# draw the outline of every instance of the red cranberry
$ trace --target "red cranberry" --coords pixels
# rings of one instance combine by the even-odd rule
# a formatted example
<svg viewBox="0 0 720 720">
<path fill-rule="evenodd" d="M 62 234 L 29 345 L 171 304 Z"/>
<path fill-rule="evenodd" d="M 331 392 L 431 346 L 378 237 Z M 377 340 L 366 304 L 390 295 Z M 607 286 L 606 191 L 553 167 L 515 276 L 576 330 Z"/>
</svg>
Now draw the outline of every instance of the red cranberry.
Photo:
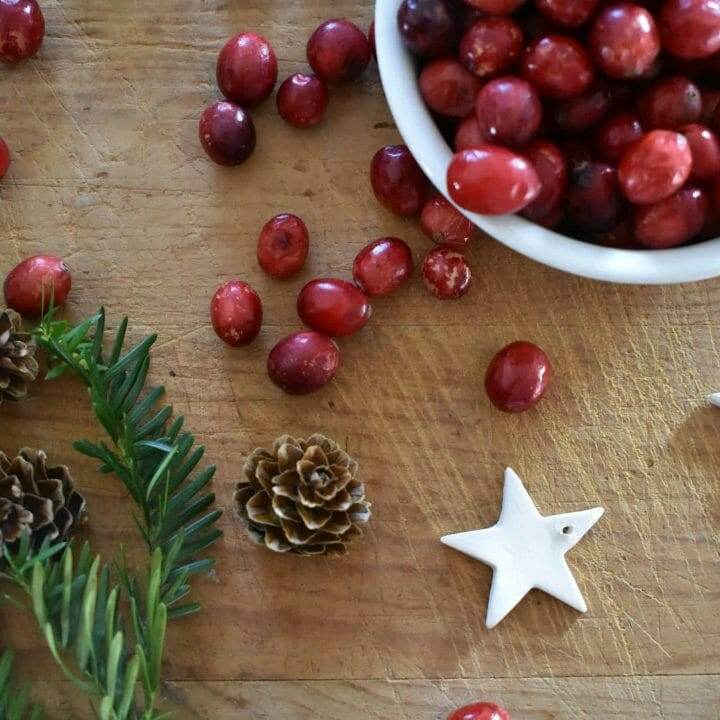
<svg viewBox="0 0 720 720">
<path fill-rule="evenodd" d="M 581 163 L 588 162 L 596 159 L 595 149 L 590 138 L 583 136 L 579 137 L 574 137 L 559 143 L 562 152 L 566 159 L 569 168 L 572 168 Z"/>
<path fill-rule="evenodd" d="M 456 152 L 466 149 L 477 147 L 487 143 L 487 139 L 482 134 L 477 118 L 474 113 L 461 121 L 456 130 L 454 141 L 454 148 Z"/>
<path fill-rule="evenodd" d="M 308 61 L 315 73 L 322 79 L 329 83 L 350 82 L 359 79 L 371 60 L 371 46 L 365 34 L 353 23 L 343 19 L 332 19 L 323 23 L 314 32 L 307 43 L 307 55 Z"/>
<path fill-rule="evenodd" d="M 589 87 L 594 77 L 593 65 L 587 52 L 576 40 L 560 35 L 548 35 L 535 40 L 526 48 L 522 60 L 522 75 L 532 83 L 541 95 L 552 98 L 566 98 L 578 94 Z"/>
<path fill-rule="evenodd" d="M 578 228 L 585 231 L 594 232 L 608 231 L 617 224 L 622 206 L 615 168 L 600 162 L 589 162 L 576 165 L 570 175 L 566 199 L 568 219 Z"/>
<path fill-rule="evenodd" d="M 38 51 L 43 41 L 45 32 L 45 25 L 43 13 L 36 0 L 0 0 L 0 60 L 10 63 L 14 63 L 32 56 Z"/>
<path fill-rule="evenodd" d="M 622 249 L 635 250 L 641 248 L 635 236 L 632 222 L 630 218 L 624 217 L 615 227 L 608 231 L 594 234 L 594 240 L 600 245 L 616 249 Z"/>
<path fill-rule="evenodd" d="M 357 255 L 353 264 L 353 277 L 356 283 L 365 294 L 372 297 L 389 295 L 408 280 L 413 273 L 414 265 L 412 254 L 408 245 L 399 238 L 391 237 L 384 237 L 368 244 Z"/>
<path fill-rule="evenodd" d="M 595 144 L 603 159 L 611 163 L 617 163 L 631 145 L 641 138 L 643 134 L 643 128 L 637 116 L 628 113 L 611 116 L 598 129 L 595 136 Z"/>
<path fill-rule="evenodd" d="M 460 43 L 459 50 L 459 57 L 463 65 L 479 77 L 484 77 L 496 74 L 506 70 L 518 60 L 522 48 L 523 34 L 518 24 L 509 17 L 490 17 L 481 18 L 467 30 Z"/>
<path fill-rule="evenodd" d="M 705 58 L 720 50 L 720 2 L 716 0 L 666 0 L 660 12 L 659 23 L 663 47 L 672 54 L 682 58 Z"/>
<path fill-rule="evenodd" d="M 718 176 L 715 181 L 713 185 L 712 192 L 712 197 L 714 209 L 720 214 L 720 176 Z"/>
<path fill-rule="evenodd" d="M 216 71 L 217 82 L 220 90 L 227 99 L 242 106 L 255 106 L 269 97 L 276 83 L 278 72 L 276 55 L 270 44 L 261 36 L 250 33 L 241 33 L 228 40 L 218 56 Z"/>
<path fill-rule="evenodd" d="M 555 23 L 570 28 L 575 28 L 581 26 L 591 18 L 600 3 L 600 0 L 536 0 L 535 4 L 539 11 L 549 18 Z"/>
<path fill-rule="evenodd" d="M 493 703 L 477 702 L 460 708 L 454 711 L 448 718 L 448 720 L 510 720 L 510 715 L 501 707 Z"/>
<path fill-rule="evenodd" d="M 546 226 L 552 226 L 558 218 L 557 211 L 561 204 L 567 186 L 568 170 L 566 161 L 560 149 L 551 141 L 539 138 L 524 148 L 524 154 L 532 164 L 536 171 L 542 188 L 536 199 L 522 211 L 523 216 L 539 224 Z"/>
<path fill-rule="evenodd" d="M 437 297 L 444 300 L 449 299 L 456 299 L 465 295 L 469 288 L 472 280 L 471 271 L 466 259 L 463 255 L 447 247 L 437 247 L 429 252 L 425 258 L 421 270 L 424 283 L 427 289 Z"/>
<path fill-rule="evenodd" d="M 635 212 L 634 223 L 635 236 L 643 246 L 656 249 L 673 247 L 683 244 L 700 233 L 705 224 L 710 212 L 710 203 L 706 192 L 698 188 L 688 187 L 654 204 L 638 207 Z"/>
<path fill-rule="evenodd" d="M 699 120 L 702 124 L 710 126 L 713 125 L 716 111 L 720 103 L 720 89 L 704 86 L 700 88 L 702 104 L 702 112 Z"/>
<path fill-rule="evenodd" d="M 611 89 L 606 83 L 600 82 L 579 94 L 567 99 L 559 101 L 555 106 L 553 112 L 553 120 L 557 129 L 565 133 L 575 133 L 584 131 L 597 124 L 611 107 L 612 99 Z"/>
<path fill-rule="evenodd" d="M 285 120 L 296 127 L 303 128 L 316 125 L 324 118 L 329 102 L 328 88 L 324 81 L 314 75 L 298 73 L 286 79 L 279 88 L 276 99 L 279 114 Z"/>
<path fill-rule="evenodd" d="M 659 129 L 676 129 L 684 125 L 698 121 L 702 112 L 702 98 L 699 88 L 687 78 L 680 76 L 671 76 L 657 81 L 646 90 L 640 98 L 638 105 L 638 110 L 641 122 L 646 130 Z"/>
<path fill-rule="evenodd" d="M 705 126 L 697 124 L 691 124 L 680 129 L 689 144 L 693 160 L 692 169 L 690 179 L 699 182 L 706 182 L 711 180 L 720 173 L 720 141 L 715 133 Z"/>
<path fill-rule="evenodd" d="M 52 304 L 57 307 L 64 305 L 71 288 L 72 280 L 69 268 L 60 258 L 48 255 L 40 255 L 26 259 L 18 264 L 7 276 L 3 287 L 6 305 L 21 314 L 40 315 Z"/>
<path fill-rule="evenodd" d="M 434 112 L 445 116 L 463 118 L 472 112 L 481 84 L 480 80 L 456 60 L 447 58 L 441 58 L 433 61 L 424 67 L 419 78 L 420 91 L 425 102 Z"/>
<path fill-rule="evenodd" d="M 309 235 L 305 223 L 297 216 L 290 214 L 280 214 L 268 221 L 263 227 L 259 236 L 257 247 L 257 255 L 259 263 L 264 271 L 272 277 L 279 279 L 285 279 L 294 275 L 301 270 L 305 263 L 309 249 Z"/>
<path fill-rule="evenodd" d="M 11 162 L 10 150 L 6 142 L 0 137 L 0 181 L 5 176 L 10 166 Z"/>
<path fill-rule="evenodd" d="M 489 14 L 496 15 L 507 15 L 513 12 L 525 3 L 528 0 L 465 0 L 466 3 L 472 7 Z"/>
<path fill-rule="evenodd" d="M 589 43 L 595 62 L 604 73 L 613 78 L 633 78 L 642 77 L 653 65 L 660 51 L 660 38 L 655 22 L 649 11 L 637 4 L 623 2 L 603 8 L 593 21 L 589 39 Z"/>
<path fill-rule="evenodd" d="M 406 47 L 416 55 L 434 57 L 448 53 L 452 50 L 457 37 L 458 29 L 457 23 L 453 10 L 446 0 L 404 0 L 398 11 L 397 19 L 400 34 Z"/>
<path fill-rule="evenodd" d="M 289 394 L 300 395 L 317 391 L 333 379 L 340 364 L 340 356 L 338 348 L 332 340 L 323 334 L 311 331 L 293 333 L 279 341 L 270 352 L 267 363 L 268 374 L 273 383 Z"/>
<path fill-rule="evenodd" d="M 332 278 L 320 278 L 311 281 L 302 288 L 297 298 L 297 311 L 302 321 L 314 330 L 330 336 L 347 336 L 359 331 L 367 324 L 372 311 L 366 295 L 353 284 L 344 280 Z"/>
<path fill-rule="evenodd" d="M 654 130 L 630 147 L 623 157 L 618 168 L 618 176 L 621 188 L 627 198 L 637 204 L 651 204 L 670 196 L 680 188 L 689 177 L 692 166 L 692 155 L 688 142 L 681 134 L 664 130 Z"/>
<path fill-rule="evenodd" d="M 420 211 L 427 195 L 428 187 L 427 180 L 419 166 L 408 149 L 405 145 L 396 145 L 382 148 L 376 152 L 371 163 L 371 182 L 376 198 L 394 213 L 402 217 L 417 215 Z"/>
<path fill-rule="evenodd" d="M 542 106 L 535 90 L 528 82 L 516 77 L 508 76 L 488 82 L 478 94 L 475 108 L 481 134 L 488 138 L 488 142 L 513 146 L 524 145 L 534 137 L 540 126 L 542 119 Z"/>
<path fill-rule="evenodd" d="M 512 343 L 498 352 L 492 360 L 488 368 L 485 380 L 485 389 L 492 403 L 503 412 L 523 412 L 534 406 L 546 393 L 553 374 L 553 367 L 547 354 L 538 346 L 529 342 L 522 341 Z"/>
<path fill-rule="evenodd" d="M 435 193 L 426 203 L 421 214 L 421 226 L 424 233 L 435 243 L 459 250 L 465 249 L 474 232 L 474 225 L 439 193 Z"/>
<path fill-rule="evenodd" d="M 260 298 L 253 288 L 245 282 L 238 280 L 231 280 L 218 288 L 212 299 L 210 307 L 211 320 L 216 334 L 227 344 L 234 347 L 244 346 L 252 342 L 259 334 L 262 324 L 263 310 Z"/>
<path fill-rule="evenodd" d="M 483 214 L 502 214 L 516 212 L 524 208 L 537 198 L 541 188 L 538 176 L 534 168 L 526 158 L 500 146 L 485 145 L 478 148 L 465 150 L 455 154 L 448 168 L 447 177 L 448 190 L 453 200 L 460 206 L 466 209 Z"/>
<path fill-rule="evenodd" d="M 256 139 L 254 125 L 248 113 L 239 106 L 227 101 L 219 101 L 205 108 L 202 114 L 199 125 L 199 138 L 206 153 L 213 161 L 219 164 L 229 166 L 241 164 L 251 155 L 255 147 Z"/>
</svg>

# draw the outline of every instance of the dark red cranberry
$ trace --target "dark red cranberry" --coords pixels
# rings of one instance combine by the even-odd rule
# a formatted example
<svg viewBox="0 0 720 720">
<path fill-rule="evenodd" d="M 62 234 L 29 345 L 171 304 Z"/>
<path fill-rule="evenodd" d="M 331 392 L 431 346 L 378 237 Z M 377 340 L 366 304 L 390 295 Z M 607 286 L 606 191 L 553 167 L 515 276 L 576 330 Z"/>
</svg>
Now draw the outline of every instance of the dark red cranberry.
<svg viewBox="0 0 720 720">
<path fill-rule="evenodd" d="M 720 89 L 718 89 L 706 86 L 702 86 L 700 89 L 702 104 L 702 112 L 699 119 L 700 123 L 709 126 L 713 126 L 716 111 L 720 103 Z"/>
<path fill-rule="evenodd" d="M 70 270 L 63 260 L 57 257 L 48 255 L 41 255 L 28 258 L 16 265 L 7 276 L 3 287 L 6 306 L 21 314 L 40 315 L 52 304 L 57 307 L 64 305 L 72 285 L 72 280 Z"/>
<path fill-rule="evenodd" d="M 465 257 L 456 251 L 446 247 L 437 247 L 429 252 L 425 258 L 421 269 L 423 281 L 426 288 L 437 297 L 444 300 L 457 299 L 465 295 L 471 285 L 472 277 L 470 268 Z"/>
<path fill-rule="evenodd" d="M 307 55 L 308 61 L 317 76 L 329 83 L 351 82 L 359 78 L 371 60 L 371 48 L 367 37 L 355 24 L 343 19 L 333 19 L 322 23 L 314 32 L 307 43 Z"/>
<path fill-rule="evenodd" d="M 232 280 L 219 287 L 212 299 L 210 308 L 211 320 L 216 334 L 227 344 L 234 347 L 247 345 L 255 339 L 259 333 L 262 325 L 263 310 L 260 298 L 253 288 L 245 282 L 238 280 Z"/>
<path fill-rule="evenodd" d="M 10 150 L 6 142 L 0 137 L 0 181 L 5 176 L 10 166 L 11 162 Z"/>
<path fill-rule="evenodd" d="M 523 77 L 532 83 L 541 95 L 552 98 L 566 98 L 578 94 L 590 86 L 595 76 L 591 60 L 585 48 L 572 38 L 560 35 L 547 35 L 537 39 L 526 47 L 521 64 Z"/>
<path fill-rule="evenodd" d="M 480 80 L 456 60 L 448 58 L 441 58 L 431 62 L 423 68 L 419 78 L 420 91 L 425 102 L 433 111 L 444 116 L 461 118 L 466 116 L 472 112 L 481 84 Z"/>
<path fill-rule="evenodd" d="M 590 138 L 585 136 L 578 136 L 559 142 L 559 146 L 567 162 L 568 168 L 572 169 L 579 164 L 598 159 L 596 151 Z"/>
<path fill-rule="evenodd" d="M 370 318 L 372 310 L 366 295 L 353 284 L 344 280 L 333 278 L 320 278 L 308 282 L 299 293 L 297 301 L 297 310 L 301 320 L 311 328 L 328 336 L 346 336 L 356 333 L 364 327 Z"/>
<path fill-rule="evenodd" d="M 443 196 L 439 193 L 435 193 L 426 203 L 421 214 L 421 226 L 424 233 L 435 243 L 459 250 L 465 249 L 474 232 L 474 225 Z"/>
<path fill-rule="evenodd" d="M 602 158 L 611 163 L 617 163 L 631 145 L 641 138 L 643 134 L 643 128 L 637 116 L 628 113 L 611 116 L 598 128 L 595 137 L 595 144 Z"/>
<path fill-rule="evenodd" d="M 601 120 L 611 107 L 613 97 L 610 86 L 603 82 L 597 82 L 588 89 L 570 98 L 558 101 L 553 110 L 553 120 L 556 128 L 564 133 L 577 133 L 586 130 L 595 125 Z"/>
<path fill-rule="evenodd" d="M 460 708 L 454 711 L 448 718 L 448 720 L 510 720 L 510 715 L 501 707 L 493 703 L 482 702 L 478 702 Z"/>
<path fill-rule="evenodd" d="M 453 9 L 446 0 L 404 0 L 399 8 L 397 18 L 399 31 L 405 45 L 410 51 L 419 56 L 434 57 L 451 52 L 456 41 L 459 29 Z"/>
<path fill-rule="evenodd" d="M 494 15 L 507 15 L 513 12 L 527 2 L 527 0 L 465 0 L 466 3 L 472 7 L 483 12 Z"/>
<path fill-rule="evenodd" d="M 536 135 L 542 120 L 542 106 L 535 90 L 527 81 L 511 76 L 494 79 L 487 83 L 478 94 L 475 107 L 480 133 L 488 138 L 488 142 L 512 146 L 524 145 Z"/>
<path fill-rule="evenodd" d="M 680 129 L 689 144 L 693 160 L 690 179 L 697 182 L 704 183 L 714 179 L 720 172 L 720 141 L 715 133 L 705 126 L 697 124 L 691 124 Z"/>
<path fill-rule="evenodd" d="M 712 191 L 712 196 L 713 206 L 717 213 L 720 213 L 720 176 L 718 176 L 713 184 Z"/>
<path fill-rule="evenodd" d="M 590 19 L 595 12 L 600 3 L 600 0 L 536 0 L 535 3 L 538 10 L 557 24 L 569 28 L 575 28 L 581 26 Z"/>
<path fill-rule="evenodd" d="M 515 63 L 519 57 L 522 49 L 523 35 L 519 25 L 509 17 L 490 17 L 481 18 L 467 30 L 461 40 L 459 48 L 459 59 L 465 67 L 479 77 L 487 77 L 505 71 Z"/>
<path fill-rule="evenodd" d="M 353 277 L 355 282 L 365 294 L 371 297 L 389 295 L 408 280 L 413 273 L 414 265 L 412 254 L 408 245 L 399 238 L 391 237 L 384 237 L 368 244 L 357 255 L 353 264 Z"/>
<path fill-rule="evenodd" d="M 580 230 L 591 232 L 608 231 L 617 224 L 622 207 L 622 201 L 618 187 L 616 171 L 612 166 L 598 162 L 589 162 L 576 165 L 570 173 L 566 199 L 568 220 Z"/>
<path fill-rule="evenodd" d="M 535 406 L 546 393 L 553 375 L 553 367 L 548 355 L 539 347 L 531 342 L 520 341 L 509 344 L 497 353 L 490 363 L 485 377 L 485 388 L 491 402 L 501 411 L 516 413 L 525 411 Z"/>
<path fill-rule="evenodd" d="M 311 331 L 293 333 L 279 341 L 270 352 L 267 363 L 268 374 L 273 383 L 289 394 L 298 395 L 307 394 L 318 390 L 331 381 L 335 375 L 340 363 L 340 353 L 332 339 L 320 333 Z"/>
<path fill-rule="evenodd" d="M 686 187 L 671 196 L 653 204 L 639 207 L 635 209 L 634 224 L 635 236 L 642 245 L 649 248 L 658 249 L 674 247 L 683 244 L 700 233 L 705 224 L 710 212 L 710 203 L 706 192 L 698 188 Z"/>
<path fill-rule="evenodd" d="M 547 227 L 553 226 L 561 218 L 558 214 L 567 186 L 568 170 L 566 161 L 560 149 L 551 141 L 544 139 L 538 139 L 529 144 L 522 152 L 529 159 L 536 171 L 540 181 L 541 189 L 536 199 L 522 211 L 523 216 L 532 221 Z"/>
<path fill-rule="evenodd" d="M 45 31 L 45 25 L 43 13 L 36 0 L 0 0 L 0 60 L 10 63 L 14 63 L 35 55 L 43 42 Z"/>
<path fill-rule="evenodd" d="M 255 147 L 256 139 L 254 125 L 248 113 L 239 106 L 228 101 L 219 101 L 205 108 L 201 116 L 199 126 L 199 138 L 206 153 L 213 161 L 219 164 L 229 166 L 241 164 L 251 155 Z"/>
<path fill-rule="evenodd" d="M 304 265 L 309 251 L 309 235 L 305 223 L 297 216 L 290 214 L 281 214 L 274 217 L 264 225 L 259 236 L 257 246 L 257 253 L 258 261 L 264 271 L 273 278 L 284 279 L 291 277 L 300 271 Z"/>
<path fill-rule="evenodd" d="M 659 16 L 659 24 L 663 47 L 672 54 L 682 58 L 706 58 L 720 50 L 720 3 L 716 0 L 665 0 Z"/>
<path fill-rule="evenodd" d="M 370 171 L 371 182 L 376 198 L 394 213 L 402 217 L 418 215 L 428 194 L 428 181 L 407 147 L 403 144 L 381 148 L 372 159 Z"/>
<path fill-rule="evenodd" d="M 279 88 L 276 99 L 278 111 L 282 118 L 296 127 L 303 128 L 313 126 L 321 122 L 325 115 L 329 100 L 328 88 L 324 81 L 314 75 L 298 73 L 286 79 Z"/>
<path fill-rule="evenodd" d="M 599 244 L 603 246 L 615 249 L 636 250 L 641 248 L 635 236 L 632 219 L 626 216 L 622 218 L 616 226 L 608 231 L 594 234 L 594 240 Z"/>
<path fill-rule="evenodd" d="M 640 98 L 638 105 L 638 111 L 641 122 L 646 130 L 659 129 L 677 129 L 684 125 L 698 121 L 702 113 L 702 98 L 699 88 L 688 78 L 680 76 L 673 76 L 656 81 L 646 90 Z"/>
<path fill-rule="evenodd" d="M 216 76 L 219 89 L 228 100 L 246 107 L 252 107 L 264 101 L 271 94 L 277 80 L 278 70 L 277 60 L 274 50 L 265 38 L 252 33 L 240 33 L 229 39 L 219 54 L 216 69 Z"/>
<path fill-rule="evenodd" d="M 462 150 L 479 146 L 487 143 L 487 138 L 482 134 L 477 118 L 474 113 L 461 121 L 458 126 L 455 133 L 453 146 L 456 152 Z"/>
</svg>

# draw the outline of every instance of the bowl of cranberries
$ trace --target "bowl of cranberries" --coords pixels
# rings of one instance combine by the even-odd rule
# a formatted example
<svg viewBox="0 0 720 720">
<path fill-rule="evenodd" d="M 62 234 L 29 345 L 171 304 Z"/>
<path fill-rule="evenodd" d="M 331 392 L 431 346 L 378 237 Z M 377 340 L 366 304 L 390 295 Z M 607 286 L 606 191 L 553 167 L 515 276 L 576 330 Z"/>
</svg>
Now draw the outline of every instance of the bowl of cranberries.
<svg viewBox="0 0 720 720">
<path fill-rule="evenodd" d="M 478 227 L 514 250 L 554 268 L 594 279 L 639 284 L 695 281 L 720 276 L 720 0 L 638 0 L 626 3 L 603 0 L 376 0 L 375 39 L 382 83 L 400 133 L 430 181 Z"/>
</svg>

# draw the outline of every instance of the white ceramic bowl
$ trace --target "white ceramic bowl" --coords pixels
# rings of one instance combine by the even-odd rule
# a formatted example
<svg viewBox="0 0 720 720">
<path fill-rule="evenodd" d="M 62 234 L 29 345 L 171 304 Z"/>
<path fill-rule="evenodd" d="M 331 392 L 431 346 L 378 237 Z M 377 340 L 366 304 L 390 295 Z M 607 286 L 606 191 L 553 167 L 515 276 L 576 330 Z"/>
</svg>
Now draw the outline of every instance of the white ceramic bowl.
<svg viewBox="0 0 720 720">
<path fill-rule="evenodd" d="M 576 275 L 612 282 L 640 284 L 664 284 L 703 280 L 720 275 L 720 238 L 690 246 L 664 250 L 635 251 L 606 248 L 567 237 L 543 228 L 515 215 L 485 216 L 462 211 L 481 229 L 507 246 L 541 263 Z M 376 0 L 375 26 L 376 44 L 380 73 L 387 100 L 401 135 L 431 182 L 447 197 L 446 172 L 453 152 L 438 130 L 420 95 L 414 60 L 403 44 L 397 26 L 396 15 L 402 0 Z"/>
</svg>

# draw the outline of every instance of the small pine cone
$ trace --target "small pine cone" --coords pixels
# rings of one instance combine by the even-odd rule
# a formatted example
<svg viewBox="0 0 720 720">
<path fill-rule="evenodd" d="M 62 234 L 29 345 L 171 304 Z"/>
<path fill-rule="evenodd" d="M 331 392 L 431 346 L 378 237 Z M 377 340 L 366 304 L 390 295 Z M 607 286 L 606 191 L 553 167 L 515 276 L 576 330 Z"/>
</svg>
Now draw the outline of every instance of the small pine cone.
<svg viewBox="0 0 720 720">
<path fill-rule="evenodd" d="M 30 533 L 32 546 L 38 549 L 47 537 L 54 542 L 66 541 L 77 527 L 85 521 L 87 516 L 85 498 L 75 489 L 71 475 L 65 466 L 47 467 L 45 452 L 25 447 L 12 460 L 0 451 L 0 548 L 4 543 L 13 548 L 26 528 Z M 0 554 L 0 570 L 2 567 L 2 559 Z"/>
<path fill-rule="evenodd" d="M 371 504 L 366 501 L 364 484 L 355 478 L 359 465 L 333 441 L 319 434 L 314 434 L 306 440 L 283 436 L 277 439 L 272 450 L 255 449 L 247 459 L 243 470 L 246 480 L 238 483 L 235 495 L 239 515 L 253 540 L 277 552 L 293 552 L 303 555 L 316 555 L 326 553 L 342 553 L 353 537 L 363 535 L 358 525 L 369 521 Z"/>
<path fill-rule="evenodd" d="M 21 319 L 19 314 L 12 310 L 0 307 L 0 406 L 4 399 L 19 400 L 25 398 L 27 394 L 27 385 L 36 379 L 38 372 L 38 364 L 35 358 L 36 346 L 30 334 L 21 332 Z"/>
</svg>

